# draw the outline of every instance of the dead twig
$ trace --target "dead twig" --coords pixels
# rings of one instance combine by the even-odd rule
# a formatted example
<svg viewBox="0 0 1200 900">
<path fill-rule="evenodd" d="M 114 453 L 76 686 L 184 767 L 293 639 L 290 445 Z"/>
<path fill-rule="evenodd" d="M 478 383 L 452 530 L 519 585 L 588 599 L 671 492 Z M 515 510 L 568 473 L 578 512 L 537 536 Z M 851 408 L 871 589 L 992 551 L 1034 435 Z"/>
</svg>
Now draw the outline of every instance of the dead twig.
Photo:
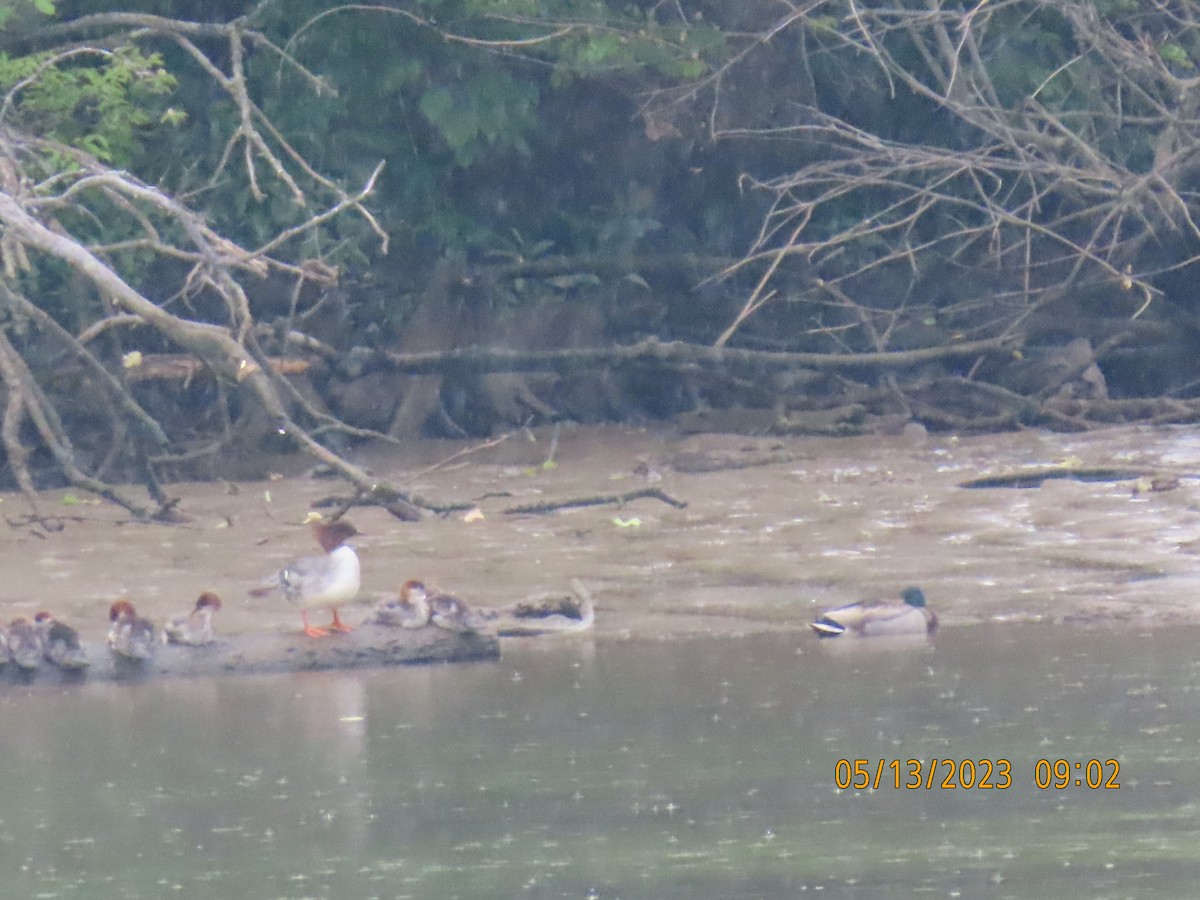
<svg viewBox="0 0 1200 900">
<path fill-rule="evenodd" d="M 601 495 L 509 507 L 501 512 L 506 515 L 545 514 L 564 509 L 606 505 L 616 505 L 621 506 L 638 499 L 657 499 L 677 509 L 687 508 L 687 502 L 676 499 L 657 488 L 644 488 L 621 494 Z"/>
</svg>

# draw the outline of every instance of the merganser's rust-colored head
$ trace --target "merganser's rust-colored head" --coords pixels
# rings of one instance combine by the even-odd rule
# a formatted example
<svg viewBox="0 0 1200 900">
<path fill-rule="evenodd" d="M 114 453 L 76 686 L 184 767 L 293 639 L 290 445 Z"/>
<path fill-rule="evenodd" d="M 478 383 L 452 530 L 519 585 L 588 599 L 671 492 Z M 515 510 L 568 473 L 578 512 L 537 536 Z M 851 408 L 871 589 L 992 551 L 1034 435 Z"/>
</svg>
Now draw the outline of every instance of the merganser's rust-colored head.
<svg viewBox="0 0 1200 900">
<path fill-rule="evenodd" d="M 360 534 L 353 524 L 344 520 L 340 520 L 332 522 L 319 522 L 314 525 L 314 534 L 319 544 L 325 552 L 330 553 L 343 544 L 350 538 Z"/>
<path fill-rule="evenodd" d="M 215 612 L 221 609 L 222 605 L 221 599 L 215 593 L 204 591 L 198 598 L 195 605 L 195 610 L 210 609 Z"/>
<path fill-rule="evenodd" d="M 111 605 L 109 613 L 109 619 L 114 622 L 124 618 L 136 618 L 136 611 L 132 603 L 126 600 L 118 600 Z"/>
<path fill-rule="evenodd" d="M 400 592 L 400 597 L 402 601 L 410 603 L 419 603 L 427 598 L 427 591 L 425 586 L 422 582 L 414 580 L 408 580 L 401 585 Z"/>
</svg>

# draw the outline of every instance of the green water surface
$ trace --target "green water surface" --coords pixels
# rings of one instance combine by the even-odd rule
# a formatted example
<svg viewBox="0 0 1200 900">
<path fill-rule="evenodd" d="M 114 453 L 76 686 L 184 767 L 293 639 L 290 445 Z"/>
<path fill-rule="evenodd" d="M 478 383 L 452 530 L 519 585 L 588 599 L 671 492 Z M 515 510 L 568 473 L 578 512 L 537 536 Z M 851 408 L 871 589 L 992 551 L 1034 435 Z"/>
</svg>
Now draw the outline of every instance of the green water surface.
<svg viewBox="0 0 1200 900">
<path fill-rule="evenodd" d="M 1195 628 L 1128 634 L 1025 625 L 944 629 L 935 646 L 867 652 L 831 652 L 807 635 L 655 643 L 552 641 L 507 645 L 501 663 L 357 673 L 41 689 L 8 687 L 0 700 L 0 747 L 5 769 L 0 819 L 0 897 L 497 898 L 1191 897 L 1200 878 L 1200 677 Z M 1011 787 L 894 789 L 886 777 L 878 790 L 838 789 L 837 760 L 910 760 L 1008 760 Z M 1039 760 L 1118 760 L 1120 788 L 1038 788 Z"/>
</svg>

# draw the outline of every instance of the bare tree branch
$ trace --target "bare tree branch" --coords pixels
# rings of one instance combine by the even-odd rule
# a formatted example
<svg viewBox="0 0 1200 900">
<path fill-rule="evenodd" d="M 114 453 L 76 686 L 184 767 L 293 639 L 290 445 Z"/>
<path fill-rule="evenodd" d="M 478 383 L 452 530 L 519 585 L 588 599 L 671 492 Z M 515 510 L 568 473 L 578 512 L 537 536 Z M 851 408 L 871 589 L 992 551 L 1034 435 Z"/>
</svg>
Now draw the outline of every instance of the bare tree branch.
<svg viewBox="0 0 1200 900">
<path fill-rule="evenodd" d="M 1158 41 L 1194 42 L 1200 31 L 1195 0 L 1158 0 L 1119 24 L 1083 0 L 997 0 L 966 5 L 929 0 L 865 6 L 852 0 L 829 0 L 799 6 L 711 76 L 713 137 L 792 141 L 809 160 L 790 174 L 743 181 L 774 198 L 754 246 L 725 276 L 753 269 L 754 286 L 743 308 L 718 341 L 724 344 L 768 297 L 798 299 L 796 291 L 771 290 L 802 266 L 808 286 L 800 296 L 815 308 L 828 285 L 855 299 L 875 279 L 893 279 L 902 265 L 916 285 L 929 270 L 951 260 L 967 269 L 988 265 L 1003 278 L 980 292 L 1019 289 L 1021 296 L 985 332 L 1015 332 L 1036 311 L 1074 289 L 1101 281 L 1130 294 L 1129 316 L 1140 315 L 1159 293 L 1156 276 L 1200 261 L 1195 253 L 1172 257 L 1160 248 L 1178 235 L 1185 246 L 1200 243 L 1200 231 L 1191 211 L 1198 197 L 1194 185 L 1200 170 L 1200 78 L 1172 68 Z M 874 70 L 890 95 L 937 110 L 946 126 L 921 139 L 874 133 L 806 98 L 796 98 L 792 123 L 739 123 L 736 107 L 723 103 L 721 87 L 755 51 L 786 31 L 817 34 L 825 62 L 869 61 L 873 69 L 853 69 L 866 86 Z M 1062 58 L 1020 99 L 1013 96 L 1014 34 L 1025 28 L 1035 40 L 1039 30 L 1060 24 L 1072 33 Z M 865 344 L 872 340 L 861 299 L 850 300 L 863 327 Z M 1145 169 L 1139 142 L 1153 146 L 1153 164 Z M 675 94 L 654 94 L 653 103 L 675 102 Z M 996 73 L 1008 73 L 1002 87 Z"/>
</svg>

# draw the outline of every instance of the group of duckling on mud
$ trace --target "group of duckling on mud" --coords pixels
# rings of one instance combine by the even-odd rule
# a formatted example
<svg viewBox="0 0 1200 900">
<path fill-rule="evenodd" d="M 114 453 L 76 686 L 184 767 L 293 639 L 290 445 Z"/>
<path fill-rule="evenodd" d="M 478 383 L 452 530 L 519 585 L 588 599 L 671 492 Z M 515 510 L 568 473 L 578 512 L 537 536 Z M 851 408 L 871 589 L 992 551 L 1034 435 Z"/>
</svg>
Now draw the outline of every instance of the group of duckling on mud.
<svg viewBox="0 0 1200 900">
<path fill-rule="evenodd" d="M 585 630 L 594 623 L 594 608 L 588 591 L 576 581 L 573 595 L 499 608 L 472 608 L 462 599 L 408 579 L 397 594 L 380 599 L 363 624 L 408 629 L 435 627 L 455 632 L 474 632 L 502 637 L 531 636 Z M 357 599 L 360 590 L 361 568 L 358 555 L 348 541 L 360 533 L 349 521 L 316 521 L 313 531 L 323 553 L 292 560 L 249 592 L 254 597 L 280 592 L 301 611 L 304 633 L 313 639 L 353 630 L 339 617 L 339 608 Z M 116 600 L 109 609 L 108 647 L 117 663 L 139 665 L 151 661 L 159 643 L 198 647 L 213 643 L 216 638 L 213 620 L 223 603 L 217 594 L 207 591 L 201 593 L 191 611 L 171 619 L 160 628 L 139 613 L 129 599 Z M 5 626 L 0 623 L 0 663 L 10 662 L 23 672 L 33 673 L 44 661 L 68 673 L 84 673 L 91 662 L 77 631 L 44 609 L 31 618 L 21 615 Z M 310 610 L 329 609 L 333 617 L 327 627 L 313 626 L 308 619 Z"/>
</svg>

